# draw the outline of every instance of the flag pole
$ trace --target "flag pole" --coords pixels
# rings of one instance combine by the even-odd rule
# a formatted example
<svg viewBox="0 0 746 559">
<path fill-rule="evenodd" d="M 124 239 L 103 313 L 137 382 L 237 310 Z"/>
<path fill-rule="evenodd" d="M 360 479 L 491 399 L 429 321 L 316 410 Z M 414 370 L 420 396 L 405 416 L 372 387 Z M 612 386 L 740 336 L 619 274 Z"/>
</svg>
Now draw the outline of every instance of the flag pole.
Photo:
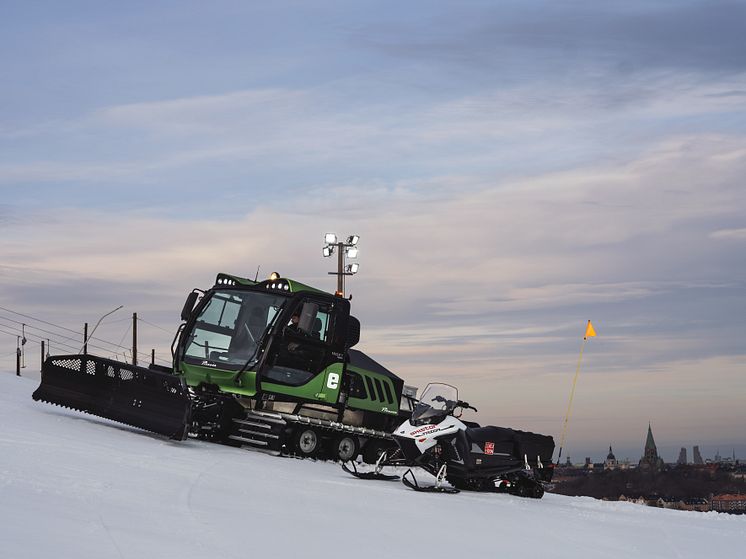
<svg viewBox="0 0 746 559">
<path fill-rule="evenodd" d="M 579 374 L 584 348 L 588 337 L 593 337 L 596 335 L 590 320 L 589 319 L 581 347 L 580 353 L 574 377 L 566 414 L 564 421 L 559 450 L 557 462 L 559 466 L 565 439 L 567 427 L 571 413 L 573 399 L 577 381 Z"/>
</svg>

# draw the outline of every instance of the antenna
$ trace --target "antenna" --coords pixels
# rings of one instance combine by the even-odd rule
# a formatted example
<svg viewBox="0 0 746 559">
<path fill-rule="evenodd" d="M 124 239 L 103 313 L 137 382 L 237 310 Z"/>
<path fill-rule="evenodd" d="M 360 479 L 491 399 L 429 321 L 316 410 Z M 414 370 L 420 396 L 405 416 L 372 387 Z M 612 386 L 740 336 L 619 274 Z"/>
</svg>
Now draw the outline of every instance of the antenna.
<svg viewBox="0 0 746 559">
<path fill-rule="evenodd" d="M 262 265 L 258 265 L 257 268 L 255 276 L 255 282 L 258 281 L 258 275 L 260 270 L 260 266 Z"/>
</svg>

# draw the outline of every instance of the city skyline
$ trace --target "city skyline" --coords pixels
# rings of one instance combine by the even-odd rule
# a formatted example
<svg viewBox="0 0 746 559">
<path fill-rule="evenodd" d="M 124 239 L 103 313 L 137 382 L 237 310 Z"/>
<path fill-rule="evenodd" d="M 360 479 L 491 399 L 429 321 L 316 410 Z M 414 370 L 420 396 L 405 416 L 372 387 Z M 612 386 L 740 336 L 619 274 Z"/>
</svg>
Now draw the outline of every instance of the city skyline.
<svg viewBox="0 0 746 559">
<path fill-rule="evenodd" d="M 331 291 L 333 263 L 321 256 L 324 232 L 360 235 L 360 272 L 347 282 L 354 314 L 362 320 L 361 348 L 420 390 L 431 380 L 453 383 L 481 412 L 466 419 L 560 436 L 586 322 L 591 318 L 598 334 L 585 348 L 563 455 L 577 459 L 593 448 L 637 449 L 649 420 L 665 461 L 674 461 L 681 446 L 732 448 L 745 457 L 746 250 L 746 6 L 735 2 L 509 2 L 313 3 L 197 2 L 96 5 L 72 1 L 64 5 L 9 2 L 0 26 L 5 87 L 0 92 L 0 306 L 78 331 L 119 305 L 125 305 L 96 334 L 115 343 L 127 339 L 127 317 L 134 311 L 155 326 L 143 326 L 140 346 L 166 359 L 183 300 L 194 287 L 209 288 L 218 272 L 265 277 L 273 271 Z M 12 373 L 18 316 L 0 311 L 0 370 Z M 30 366 L 37 366 L 38 345 L 29 345 Z"/>
<path fill-rule="evenodd" d="M 704 462 L 715 462 L 718 455 L 727 461 L 731 461 L 733 453 L 739 463 L 746 460 L 746 445 L 736 445 L 729 447 L 726 452 L 724 446 L 719 445 L 688 443 L 680 446 L 665 444 L 656 444 L 659 456 L 668 464 L 676 464 L 681 448 L 687 448 L 687 464 L 693 464 L 692 449 L 698 446 Z M 587 452 L 580 452 L 569 456 L 572 464 L 577 465 L 583 464 L 586 458 L 591 458 L 592 463 L 602 463 L 606 457 L 611 446 L 618 463 L 627 463 L 631 466 L 636 466 L 644 453 L 644 439 L 638 449 L 632 446 L 616 445 L 612 441 L 604 447 L 597 448 L 579 446 L 578 450 L 586 450 Z M 568 457 L 564 453 L 559 464 L 564 464 Z"/>
</svg>

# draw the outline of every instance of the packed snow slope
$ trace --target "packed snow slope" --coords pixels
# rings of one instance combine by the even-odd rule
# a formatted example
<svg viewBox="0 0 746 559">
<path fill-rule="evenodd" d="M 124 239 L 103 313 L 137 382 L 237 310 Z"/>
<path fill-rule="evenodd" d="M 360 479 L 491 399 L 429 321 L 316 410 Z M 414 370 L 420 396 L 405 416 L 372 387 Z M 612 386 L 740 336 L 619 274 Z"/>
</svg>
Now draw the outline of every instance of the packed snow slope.
<svg viewBox="0 0 746 559">
<path fill-rule="evenodd" d="M 0 556 L 4 559 L 39 558 L 101 559 L 295 557 L 309 558 L 462 557 L 660 557 L 742 556 L 746 534 L 746 516 L 673 511 L 548 494 L 540 501 L 504 495 L 461 493 L 457 495 L 415 493 L 397 482 L 356 480 L 343 472 L 338 464 L 286 458 L 192 440 L 174 442 L 95 417 L 31 400 L 36 382 L 5 373 L 0 374 Z"/>
</svg>

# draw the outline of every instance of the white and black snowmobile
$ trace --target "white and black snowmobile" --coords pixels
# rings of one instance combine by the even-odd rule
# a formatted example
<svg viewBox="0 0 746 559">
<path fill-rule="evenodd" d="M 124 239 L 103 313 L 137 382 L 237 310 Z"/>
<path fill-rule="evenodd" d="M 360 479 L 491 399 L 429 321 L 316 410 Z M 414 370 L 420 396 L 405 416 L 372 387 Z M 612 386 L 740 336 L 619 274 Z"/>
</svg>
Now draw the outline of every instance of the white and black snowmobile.
<svg viewBox="0 0 746 559">
<path fill-rule="evenodd" d="M 372 472 L 359 471 L 354 463 L 342 464 L 346 471 L 362 479 L 400 479 L 397 475 L 382 473 L 386 466 L 410 467 L 401 478 L 403 483 L 414 490 L 456 493 L 461 489 L 479 491 L 503 492 L 526 497 L 541 498 L 553 472 L 552 456 L 554 449 L 553 437 L 495 426 L 481 427 L 477 424 L 459 419 L 465 409 L 477 410 L 466 402 L 459 400 L 457 388 L 446 384 L 432 383 L 426 387 L 409 420 L 401 424 L 392 435 L 399 448 L 394 453 L 382 455 Z M 420 467 L 435 477 L 435 485 L 420 485 L 411 469 L 415 467 Z"/>
</svg>

